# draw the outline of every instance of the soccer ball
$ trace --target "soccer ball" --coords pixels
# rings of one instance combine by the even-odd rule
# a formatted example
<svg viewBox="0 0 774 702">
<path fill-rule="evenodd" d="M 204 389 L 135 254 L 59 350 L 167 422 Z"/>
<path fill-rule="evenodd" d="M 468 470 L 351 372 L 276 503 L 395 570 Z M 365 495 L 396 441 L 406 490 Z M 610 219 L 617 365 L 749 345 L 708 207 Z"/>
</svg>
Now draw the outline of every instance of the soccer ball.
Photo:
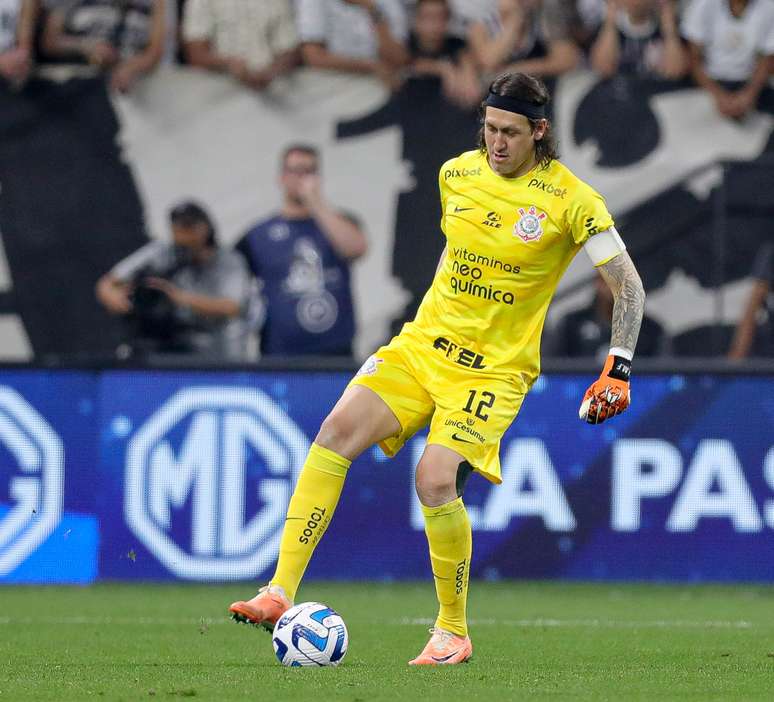
<svg viewBox="0 0 774 702">
<path fill-rule="evenodd" d="M 285 612 L 275 625 L 272 641 L 277 658 L 284 666 L 337 666 L 343 658 L 348 648 L 348 634 L 346 626 L 341 616 L 323 603 L 308 602 L 296 605 Z"/>
</svg>

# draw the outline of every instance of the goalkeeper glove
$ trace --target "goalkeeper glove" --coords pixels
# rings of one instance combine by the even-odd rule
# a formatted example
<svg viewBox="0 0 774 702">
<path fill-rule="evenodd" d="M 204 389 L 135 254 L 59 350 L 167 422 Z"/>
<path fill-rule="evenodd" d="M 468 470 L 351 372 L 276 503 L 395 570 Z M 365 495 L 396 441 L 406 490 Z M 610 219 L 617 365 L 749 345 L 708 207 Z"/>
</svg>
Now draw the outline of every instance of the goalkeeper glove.
<svg viewBox="0 0 774 702">
<path fill-rule="evenodd" d="M 632 362 L 623 357 L 610 354 L 607 358 L 602 372 L 598 380 L 589 387 L 585 394 L 579 412 L 579 417 L 591 424 L 598 424 L 624 411 L 630 405 L 630 386 L 629 381 Z"/>
</svg>

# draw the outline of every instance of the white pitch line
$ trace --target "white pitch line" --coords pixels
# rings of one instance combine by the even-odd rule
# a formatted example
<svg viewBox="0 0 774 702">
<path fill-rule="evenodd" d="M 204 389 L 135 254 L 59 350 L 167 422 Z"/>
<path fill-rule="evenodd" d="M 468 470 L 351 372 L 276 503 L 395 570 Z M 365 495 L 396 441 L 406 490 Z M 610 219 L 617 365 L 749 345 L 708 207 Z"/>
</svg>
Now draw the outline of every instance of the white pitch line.
<svg viewBox="0 0 774 702">
<path fill-rule="evenodd" d="M 599 619 L 560 619 L 550 618 L 516 619 L 475 618 L 468 621 L 470 626 L 495 626 L 533 628 L 616 628 L 633 629 L 642 628 L 735 629 L 768 628 L 771 624 L 754 624 L 748 621 L 708 620 L 661 620 L 639 621 Z M 31 625 L 77 626 L 81 625 L 100 626 L 123 625 L 156 626 L 154 625 L 210 627 L 214 625 L 231 624 L 230 619 L 226 617 L 214 619 L 209 618 L 119 617 L 86 617 L 82 616 L 62 617 L 14 617 L 2 616 L 0 620 L 0 626 Z M 406 626 L 432 626 L 435 620 L 431 618 L 413 618 L 406 617 L 396 620 L 388 620 L 384 623 Z"/>
<path fill-rule="evenodd" d="M 543 618 L 514 620 L 489 618 L 490 619 L 472 619 L 467 622 L 471 626 L 498 626 L 536 628 L 682 628 L 719 628 L 748 629 L 757 626 L 748 621 L 700 620 L 662 620 L 640 621 L 594 619 L 561 619 Z M 431 618 L 411 618 L 405 617 L 398 620 L 394 620 L 390 623 L 397 623 L 401 625 L 423 625 L 432 626 L 436 620 Z"/>
<path fill-rule="evenodd" d="M 171 625 L 178 626 L 183 625 L 204 626 L 208 627 L 212 625 L 230 623 L 231 620 L 227 617 L 215 619 L 203 618 L 178 618 L 126 617 L 53 617 L 49 618 L 43 617 L 6 617 L 0 617 L 0 625 L 103 625 L 107 626 L 114 625 Z"/>
</svg>

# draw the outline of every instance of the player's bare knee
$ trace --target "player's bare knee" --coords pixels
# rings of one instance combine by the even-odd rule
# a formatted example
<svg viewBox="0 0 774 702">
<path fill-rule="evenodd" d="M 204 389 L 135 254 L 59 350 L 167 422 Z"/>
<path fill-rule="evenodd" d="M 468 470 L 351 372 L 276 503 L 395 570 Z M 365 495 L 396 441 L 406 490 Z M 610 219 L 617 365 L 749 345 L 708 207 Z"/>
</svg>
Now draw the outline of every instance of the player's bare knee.
<svg viewBox="0 0 774 702">
<path fill-rule="evenodd" d="M 367 447 L 362 444 L 367 440 L 364 436 L 364 425 L 351 411 L 333 410 L 323 422 L 315 439 L 316 444 L 335 452 L 344 457 L 353 460 Z"/>
<path fill-rule="evenodd" d="M 452 501 L 457 497 L 455 486 L 455 481 L 434 468 L 421 460 L 417 467 L 415 482 L 416 491 L 420 501 L 426 507 L 437 507 Z"/>
<path fill-rule="evenodd" d="M 340 452 L 344 447 L 347 438 L 353 429 L 352 423 L 348 418 L 345 413 L 333 411 L 329 414 L 322 423 L 315 439 L 315 443 L 336 452 Z"/>
</svg>

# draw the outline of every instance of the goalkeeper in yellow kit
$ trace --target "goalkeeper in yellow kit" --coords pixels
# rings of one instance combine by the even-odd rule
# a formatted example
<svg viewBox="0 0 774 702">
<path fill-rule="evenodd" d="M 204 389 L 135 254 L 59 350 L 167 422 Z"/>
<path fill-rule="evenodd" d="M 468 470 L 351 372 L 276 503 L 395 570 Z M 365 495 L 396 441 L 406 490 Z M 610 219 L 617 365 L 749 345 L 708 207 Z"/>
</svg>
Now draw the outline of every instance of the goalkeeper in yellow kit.
<svg viewBox="0 0 774 702">
<path fill-rule="evenodd" d="M 291 604 L 311 555 L 333 516 L 350 463 L 376 442 L 392 457 L 415 432 L 430 424 L 427 446 L 416 468 L 416 490 L 421 503 L 440 610 L 428 644 L 412 664 L 457 664 L 473 654 L 465 617 L 473 533 L 462 499 L 465 481 L 473 470 L 500 484 L 499 444 L 539 372 L 539 343 L 546 312 L 559 280 L 576 253 L 583 247 L 610 286 L 615 297 L 610 354 L 599 379 L 591 385 L 581 403 L 580 418 L 596 424 L 624 410 L 629 404 L 629 373 L 644 307 L 643 286 L 601 196 L 556 160 L 556 148 L 544 110 L 550 96 L 539 79 L 512 72 L 496 78 L 481 109 L 482 129 L 479 147 L 446 162 L 439 171 L 443 232 L 447 241 L 432 284 L 412 322 L 367 360 L 323 423 L 313 443 L 290 502 L 275 575 L 252 600 L 232 603 L 230 610 L 234 619 L 270 628 Z"/>
</svg>

